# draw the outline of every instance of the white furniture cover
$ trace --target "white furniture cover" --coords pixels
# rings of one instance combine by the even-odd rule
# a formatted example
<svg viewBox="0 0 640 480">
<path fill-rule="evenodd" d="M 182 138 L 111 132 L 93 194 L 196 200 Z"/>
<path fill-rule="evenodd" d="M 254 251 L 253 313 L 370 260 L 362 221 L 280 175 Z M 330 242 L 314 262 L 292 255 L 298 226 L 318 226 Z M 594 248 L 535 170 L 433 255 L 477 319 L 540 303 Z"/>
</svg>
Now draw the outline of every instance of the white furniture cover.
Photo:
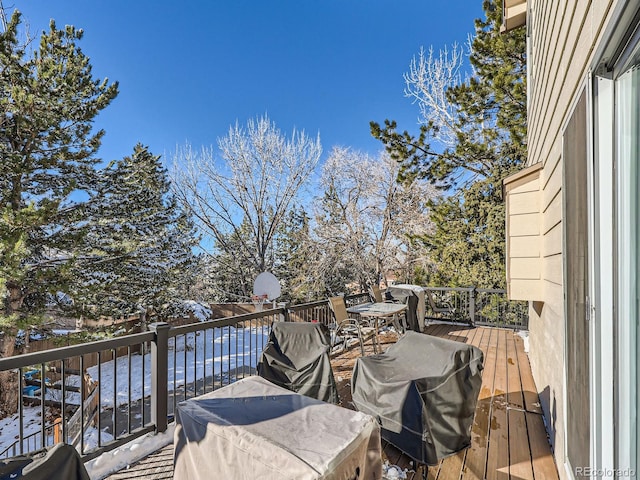
<svg viewBox="0 0 640 480">
<path fill-rule="evenodd" d="M 260 377 L 249 377 L 207 394 L 178 404 L 174 442 L 174 479 L 264 479 L 293 480 L 316 479 L 340 480 L 355 479 L 381 479 L 381 451 L 379 426 L 373 417 L 301 395 L 277 386 Z"/>
</svg>

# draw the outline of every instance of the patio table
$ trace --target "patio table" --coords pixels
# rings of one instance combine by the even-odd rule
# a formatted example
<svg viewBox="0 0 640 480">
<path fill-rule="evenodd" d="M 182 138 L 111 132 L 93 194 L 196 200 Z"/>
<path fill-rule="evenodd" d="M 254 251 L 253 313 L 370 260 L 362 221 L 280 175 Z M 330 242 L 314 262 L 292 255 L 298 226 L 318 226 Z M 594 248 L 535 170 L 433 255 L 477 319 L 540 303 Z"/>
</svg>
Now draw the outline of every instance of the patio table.
<svg viewBox="0 0 640 480">
<path fill-rule="evenodd" d="M 347 308 L 348 312 L 371 318 L 374 320 L 375 331 L 378 332 L 380 327 L 388 325 L 388 318 L 392 321 L 397 331 L 400 333 L 402 329 L 397 316 L 408 308 L 406 304 L 383 302 L 379 303 L 367 303 L 357 305 Z M 380 319 L 384 319 L 384 324 L 380 326 Z"/>
<path fill-rule="evenodd" d="M 301 395 L 279 387 L 260 377 L 249 377 L 204 395 L 178 404 L 174 437 L 174 479 L 232 478 L 239 479 L 323 479 L 327 480 L 348 479 L 380 479 L 382 470 L 379 426 L 373 417 Z"/>
</svg>

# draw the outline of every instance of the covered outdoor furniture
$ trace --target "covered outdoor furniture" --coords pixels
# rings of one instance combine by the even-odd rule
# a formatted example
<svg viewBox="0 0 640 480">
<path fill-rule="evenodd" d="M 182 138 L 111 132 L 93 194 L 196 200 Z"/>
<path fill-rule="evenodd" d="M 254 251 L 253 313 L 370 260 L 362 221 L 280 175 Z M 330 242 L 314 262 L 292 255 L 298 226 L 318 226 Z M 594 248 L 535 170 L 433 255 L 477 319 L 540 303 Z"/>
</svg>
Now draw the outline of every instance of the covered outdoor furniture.
<svg viewBox="0 0 640 480">
<path fill-rule="evenodd" d="M 16 479 L 33 480 L 91 480 L 87 472 L 80 456 L 74 447 L 65 443 L 60 443 L 53 446 L 27 454 L 0 460 L 0 480 Z"/>
<path fill-rule="evenodd" d="M 388 297 L 393 298 L 398 295 L 403 291 L 411 291 L 417 298 L 417 302 L 416 311 L 417 321 L 421 331 L 424 331 L 426 314 L 426 288 L 419 285 L 411 284 L 394 284 L 387 289 L 386 294 Z"/>
<path fill-rule="evenodd" d="M 280 480 L 341 479 L 376 480 L 381 478 L 381 451 L 379 427 L 375 419 L 370 416 L 288 391 L 259 377 L 249 377 L 209 393 L 178 404 L 174 437 L 174 478 L 179 480 L 222 479 L 275 479 Z"/>
<path fill-rule="evenodd" d="M 404 303 L 407 305 L 407 309 L 405 313 L 406 328 L 420 333 L 424 327 L 424 316 L 421 320 L 418 315 L 420 299 L 418 292 L 410 288 L 392 286 L 387 289 L 387 295 L 395 302 L 400 303 Z M 424 296 L 422 300 L 424 301 Z"/>
<path fill-rule="evenodd" d="M 409 331 L 382 354 L 357 359 L 353 372 L 352 383 L 352 398 L 356 408 L 377 418 L 381 425 L 381 436 L 420 464 L 435 465 L 440 459 L 470 446 L 470 432 L 481 383 L 481 373 L 483 366 L 483 354 L 479 348 L 466 344 Z"/>
<path fill-rule="evenodd" d="M 318 323 L 288 322 L 274 322 L 269 336 L 269 340 L 262 353 L 257 369 L 259 375 L 273 383 L 289 390 L 320 400 L 333 403 L 338 403 L 338 393 L 329 357 L 331 342 L 329 330 L 325 325 Z"/>
</svg>

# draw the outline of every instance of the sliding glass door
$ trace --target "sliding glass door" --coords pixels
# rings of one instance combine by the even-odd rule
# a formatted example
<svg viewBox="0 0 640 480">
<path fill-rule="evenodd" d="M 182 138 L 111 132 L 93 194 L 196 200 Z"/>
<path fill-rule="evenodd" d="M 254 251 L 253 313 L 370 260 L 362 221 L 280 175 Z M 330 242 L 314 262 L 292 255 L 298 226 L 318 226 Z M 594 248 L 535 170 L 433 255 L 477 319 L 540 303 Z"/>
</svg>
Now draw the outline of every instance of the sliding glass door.
<svg viewBox="0 0 640 480">
<path fill-rule="evenodd" d="M 589 295 L 589 244 L 588 177 L 589 159 L 588 148 L 587 95 L 585 90 L 581 95 L 574 109 L 563 133 L 563 209 L 565 213 L 563 222 L 564 236 L 564 283 L 566 328 L 565 333 L 565 364 L 568 381 L 566 385 L 567 422 L 566 433 L 566 457 L 570 470 L 576 472 L 578 467 L 590 464 L 591 418 L 590 389 L 590 366 L 589 303 L 587 299 Z M 586 478 L 581 473 L 575 477 Z"/>
<path fill-rule="evenodd" d="M 638 413 L 640 406 L 638 393 L 639 371 L 638 367 L 639 331 L 638 321 L 640 292 L 640 164 L 640 46 L 636 45 L 622 65 L 618 69 L 615 82 L 616 120 L 616 163 L 618 171 L 617 186 L 617 232 L 618 264 L 617 268 L 618 300 L 616 348 L 617 369 L 615 392 L 616 390 L 617 462 L 619 468 L 629 468 L 638 472 Z"/>
</svg>

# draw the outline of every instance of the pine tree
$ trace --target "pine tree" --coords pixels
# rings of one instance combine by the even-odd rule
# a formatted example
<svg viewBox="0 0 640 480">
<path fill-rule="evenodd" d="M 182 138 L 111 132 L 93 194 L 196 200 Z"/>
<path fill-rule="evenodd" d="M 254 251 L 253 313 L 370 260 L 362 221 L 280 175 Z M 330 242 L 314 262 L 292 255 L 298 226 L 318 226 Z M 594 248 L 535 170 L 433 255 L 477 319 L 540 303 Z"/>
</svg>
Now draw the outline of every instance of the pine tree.
<svg viewBox="0 0 640 480">
<path fill-rule="evenodd" d="M 74 302 L 89 306 L 85 313 L 117 316 L 139 311 L 151 310 L 158 315 L 166 315 L 177 309 L 183 299 L 184 289 L 193 279 L 188 277 L 196 261 L 192 252 L 198 240 L 189 217 L 180 209 L 175 198 L 171 193 L 167 173 L 158 156 L 152 154 L 147 147 L 137 144 L 131 156 L 113 163 L 101 172 L 101 185 L 96 194 L 90 201 L 91 225 L 84 242 L 87 249 L 85 261 L 78 264 L 79 268 L 75 275 L 83 281 L 77 283 L 79 289 L 71 294 Z"/>
<path fill-rule="evenodd" d="M 298 302 L 315 300 L 317 295 L 314 286 L 311 260 L 314 255 L 314 245 L 311 238 L 310 223 L 310 218 L 303 206 L 291 210 L 280 227 L 276 240 L 274 273 L 280 281 L 283 294 L 281 300 L 288 302 Z"/>
<path fill-rule="evenodd" d="M 70 272 L 76 260 L 75 247 L 86 236 L 85 203 L 81 200 L 96 187 L 95 165 L 99 161 L 95 156 L 104 134 L 103 130 L 93 131 L 93 119 L 117 96 L 117 83 L 94 79 L 89 59 L 77 45 L 84 33 L 69 25 L 60 31 L 52 20 L 49 30 L 42 33 L 38 47 L 31 52 L 18 39 L 21 32 L 21 15 L 16 10 L 7 22 L 6 11 L 2 8 L 3 30 L 0 34 L 0 297 L 2 303 L 0 313 L 5 325 L 14 326 L 37 316 L 58 292 L 67 292 L 72 278 Z"/>
<path fill-rule="evenodd" d="M 403 165 L 398 179 L 409 182 L 416 178 L 426 178 L 447 194 L 431 204 L 436 233 L 422 238 L 438 265 L 438 271 L 431 281 L 451 285 L 474 285 L 484 287 L 504 287 L 504 208 L 501 192 L 502 179 L 518 169 L 526 159 L 526 41 L 523 27 L 504 34 L 499 32 L 502 19 L 501 4 L 493 0 L 484 0 L 485 20 L 476 20 L 476 33 L 471 45 L 469 60 L 475 72 L 468 80 L 449 86 L 446 91 L 447 107 L 452 114 L 453 144 L 439 150 L 442 144 L 439 140 L 443 125 L 430 119 L 421 126 L 417 137 L 406 131 L 398 133 L 396 121 L 386 120 L 384 126 L 371 121 L 372 135 L 381 140 L 392 157 Z"/>
</svg>

